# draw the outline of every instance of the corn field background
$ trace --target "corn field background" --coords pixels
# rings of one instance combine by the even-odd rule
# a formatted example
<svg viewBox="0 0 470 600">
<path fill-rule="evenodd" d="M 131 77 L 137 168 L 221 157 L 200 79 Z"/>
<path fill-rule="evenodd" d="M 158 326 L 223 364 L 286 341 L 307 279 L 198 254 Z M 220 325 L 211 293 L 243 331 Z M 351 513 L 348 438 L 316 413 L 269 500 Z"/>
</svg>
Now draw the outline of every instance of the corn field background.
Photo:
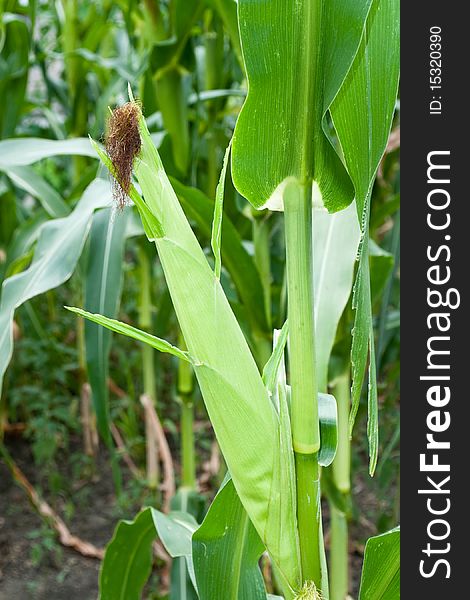
<svg viewBox="0 0 470 600">
<path fill-rule="evenodd" d="M 370 566 L 362 572 L 366 541 L 399 525 L 400 217 L 400 139 L 395 36 L 398 14 L 395 0 L 335 1 L 330 32 L 321 1 L 297 1 L 298 9 L 285 9 L 285 2 L 240 0 L 0 1 L 0 599 L 113 600 L 308 598 L 398 600 L 397 567 L 370 542 Z M 302 491 L 301 463 L 310 442 L 321 484 L 320 548 L 324 548 L 329 570 L 305 552 L 302 522 L 310 516 L 292 490 Z M 326 59 L 329 36 L 341 46 L 343 29 L 351 57 L 334 94 L 320 106 L 318 80 L 308 73 Z M 308 388 L 301 335 L 305 316 L 315 322 L 316 384 Z M 361 113 L 361 51 L 380 54 L 365 70 L 383 68 Z M 265 517 L 259 500 L 269 487 L 269 502 L 277 502 L 278 495 L 294 493 L 274 517 Z M 306 207 L 306 247 L 292 207 L 301 196 Z M 289 519 L 299 524 L 298 565 L 289 549 Z M 295 296 L 307 271 L 315 296 Z M 303 388 L 307 399 L 318 412 L 295 408 Z M 271 455 L 279 458 L 279 478 L 268 479 Z M 388 588 L 366 588 L 372 570 Z M 341 69 L 341 56 L 335 52 L 325 73 Z M 318 55 L 303 47 L 317 36 L 322 38 Z M 367 121 L 371 128 L 369 145 L 360 138 Z M 301 136 L 311 125 L 312 151 Z M 315 184 L 322 193 L 324 207 L 316 206 Z M 284 213 L 275 202 L 275 188 L 282 195 Z M 350 404 L 356 422 L 349 439 Z M 279 442 L 273 423 L 281 422 Z M 231 568 L 239 558 L 239 575 Z"/>
</svg>

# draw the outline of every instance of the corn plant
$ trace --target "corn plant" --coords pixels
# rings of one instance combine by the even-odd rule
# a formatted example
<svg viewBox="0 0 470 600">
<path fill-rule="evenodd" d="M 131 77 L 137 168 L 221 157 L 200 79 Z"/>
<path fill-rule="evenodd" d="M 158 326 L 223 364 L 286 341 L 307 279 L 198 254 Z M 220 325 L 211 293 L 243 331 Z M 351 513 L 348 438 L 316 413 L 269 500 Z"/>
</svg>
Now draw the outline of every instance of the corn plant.
<svg viewBox="0 0 470 600">
<path fill-rule="evenodd" d="M 157 534 L 172 557 L 186 560 L 190 583 L 180 582 L 201 599 L 228 598 L 264 599 L 268 595 L 257 563 L 264 550 L 268 552 L 278 586 L 286 600 L 329 598 L 329 587 L 320 503 L 320 470 L 334 459 L 338 431 L 335 399 L 326 393 L 328 360 L 337 326 L 350 290 L 351 268 L 345 295 L 334 309 L 326 301 L 315 306 L 315 294 L 322 298 L 323 276 L 315 276 L 314 245 L 317 209 L 341 215 L 356 198 L 356 225 L 360 230 L 359 262 L 354 292 L 355 323 L 352 344 L 352 427 L 368 361 L 370 470 L 373 474 L 377 460 L 377 398 L 370 290 L 368 224 L 371 190 L 391 125 L 397 89 L 398 8 L 395 0 L 315 2 L 299 1 L 293 9 L 280 0 L 265 2 L 238 0 L 238 16 L 244 63 L 248 81 L 248 94 L 232 139 L 232 178 L 239 192 L 256 208 L 284 211 L 289 320 L 275 333 L 273 352 L 261 374 L 220 283 L 223 193 L 216 194 L 212 239 L 215 267 L 212 271 L 183 211 L 153 143 L 139 105 L 133 100 L 112 112 L 105 151 L 93 144 L 115 179 L 115 194 L 121 203 L 128 195 L 139 211 L 147 238 L 155 244 L 185 343 L 181 349 L 156 336 L 100 314 L 70 309 L 92 321 L 175 356 L 193 369 L 229 472 L 201 526 L 185 513 L 162 514 L 150 507 L 141 512 L 133 523 L 120 523 L 106 553 L 100 580 L 101 598 L 138 598 L 151 569 L 150 544 Z M 399 532 L 393 531 L 367 543 L 360 593 L 360 599 L 398 598 L 398 557 Z M 288 379 L 283 357 L 288 350 Z M 344 399 L 341 414 L 344 432 Z"/>
</svg>

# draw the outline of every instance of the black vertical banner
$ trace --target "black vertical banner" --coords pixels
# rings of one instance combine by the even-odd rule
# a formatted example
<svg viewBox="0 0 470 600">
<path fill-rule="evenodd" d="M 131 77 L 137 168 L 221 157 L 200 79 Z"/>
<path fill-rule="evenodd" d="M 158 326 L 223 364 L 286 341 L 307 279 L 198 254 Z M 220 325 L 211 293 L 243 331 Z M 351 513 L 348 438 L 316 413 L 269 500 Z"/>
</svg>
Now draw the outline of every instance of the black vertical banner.
<svg viewBox="0 0 470 600">
<path fill-rule="evenodd" d="M 402 472 L 401 553 L 401 596 L 403 600 L 425 599 L 470 598 L 468 579 L 470 572 L 470 383 L 470 314 L 468 300 L 470 269 L 470 178 L 468 74 L 470 31 L 460 5 L 450 2 L 402 2 L 401 155 L 402 256 L 401 273 L 402 420 L 401 463 Z"/>
</svg>

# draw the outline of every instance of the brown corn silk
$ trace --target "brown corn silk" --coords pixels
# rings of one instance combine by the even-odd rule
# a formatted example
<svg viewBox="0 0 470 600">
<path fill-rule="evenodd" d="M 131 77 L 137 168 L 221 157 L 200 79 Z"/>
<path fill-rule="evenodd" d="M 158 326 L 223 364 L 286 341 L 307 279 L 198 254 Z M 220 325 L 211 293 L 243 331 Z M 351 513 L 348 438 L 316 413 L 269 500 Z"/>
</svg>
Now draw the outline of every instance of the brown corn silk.
<svg viewBox="0 0 470 600">
<path fill-rule="evenodd" d="M 140 106 L 135 102 L 128 102 L 112 111 L 107 123 L 107 130 L 105 138 L 105 145 L 107 153 L 112 162 L 115 169 L 113 180 L 113 196 L 117 205 L 121 210 L 126 205 L 131 183 L 132 169 L 134 160 L 139 153 L 141 148 L 141 139 L 139 131 L 139 124 Z"/>
</svg>

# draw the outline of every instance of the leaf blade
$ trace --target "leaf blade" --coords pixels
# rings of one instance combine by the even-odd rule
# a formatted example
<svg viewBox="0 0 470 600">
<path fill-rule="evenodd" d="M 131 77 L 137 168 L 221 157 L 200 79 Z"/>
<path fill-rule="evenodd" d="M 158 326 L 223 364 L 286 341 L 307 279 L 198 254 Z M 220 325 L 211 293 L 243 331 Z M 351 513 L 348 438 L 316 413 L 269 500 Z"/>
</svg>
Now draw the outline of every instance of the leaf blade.
<svg viewBox="0 0 470 600">
<path fill-rule="evenodd" d="M 112 214 L 112 209 L 105 209 L 94 215 L 90 235 L 89 259 L 85 279 L 85 292 L 84 305 L 88 312 L 96 312 L 109 314 L 116 317 L 121 293 L 124 246 L 128 212 L 124 212 L 113 219 Z M 108 363 L 111 346 L 111 332 L 87 320 L 85 324 L 85 340 L 86 362 L 88 377 L 91 388 L 94 406 L 97 418 L 98 429 L 105 440 L 109 440 L 109 395 L 107 383 L 108 373 Z"/>
<path fill-rule="evenodd" d="M 384 534 L 370 538 L 367 542 L 365 550 L 364 560 L 359 595 L 359 600 L 397 600 L 400 596 L 400 528 L 398 527 Z"/>
<path fill-rule="evenodd" d="M 0 169 L 2 170 L 6 168 L 30 165 L 40 160 L 54 156 L 63 156 L 76 155 L 85 156 L 97 158 L 87 138 L 75 138 L 64 140 L 52 140 L 40 138 L 18 138 L 16 139 L 9 139 L 0 141 Z"/>
<path fill-rule="evenodd" d="M 76 307 L 64 307 L 68 310 L 91 321 L 109 329 L 114 332 L 123 334 L 136 340 L 145 343 L 162 352 L 171 354 L 182 360 L 189 362 L 193 362 L 187 352 L 183 351 L 164 340 L 118 320 L 112 319 L 100 314 L 93 314 Z"/>
<path fill-rule="evenodd" d="M 107 547 L 100 571 L 99 585 L 100 589 L 100 600 L 140 600 L 143 588 L 151 573 L 152 557 L 152 544 L 156 536 L 155 528 L 150 509 L 145 509 L 132 521 L 121 521 L 116 528 L 113 537 Z"/>
<path fill-rule="evenodd" d="M 41 227 L 32 262 L 28 269 L 3 281 L 0 308 L 0 388 L 5 371 L 11 359 L 13 346 L 13 335 L 12 331 L 14 311 L 27 300 L 61 284 L 72 275 L 82 251 L 89 229 L 94 210 L 108 206 L 112 200 L 109 186 L 103 181 L 95 180 L 88 187 L 74 210 L 66 217 L 49 221 Z"/>
<path fill-rule="evenodd" d="M 335 338 L 337 327 L 351 293 L 357 252 L 360 238 L 360 230 L 355 206 L 353 202 L 349 207 L 342 211 L 331 214 L 319 211 L 315 213 L 313 221 L 314 265 L 314 285 L 316 352 L 318 385 L 321 392 L 326 392 L 328 380 L 328 365 Z"/>
<path fill-rule="evenodd" d="M 359 45 L 365 20 L 371 0 L 335 0 L 324 4 L 307 0 L 296 2 L 294 9 L 281 0 L 268 2 L 240 0 L 238 4 L 240 33 L 249 86 L 247 98 L 238 119 L 234 134 L 232 160 L 232 175 L 237 189 L 257 208 L 265 207 L 282 210 L 282 188 L 289 179 L 315 181 L 323 203 L 332 213 L 346 206 L 353 200 L 353 191 L 350 179 L 337 154 L 324 132 L 327 128 L 325 116 L 331 102 L 341 85 Z"/>
<path fill-rule="evenodd" d="M 69 207 L 55 189 L 47 183 L 47 181 L 35 172 L 31 167 L 25 166 L 6 167 L 5 172 L 15 185 L 26 191 L 38 199 L 51 218 L 58 218 L 66 216 L 71 212 Z"/>
<path fill-rule="evenodd" d="M 258 563 L 264 547 L 237 495 L 232 480 L 228 479 L 218 492 L 202 524 L 194 534 L 192 539 L 193 559 L 200 600 L 210 600 L 223 597 L 229 600 L 266 600 L 266 591 Z"/>
</svg>

